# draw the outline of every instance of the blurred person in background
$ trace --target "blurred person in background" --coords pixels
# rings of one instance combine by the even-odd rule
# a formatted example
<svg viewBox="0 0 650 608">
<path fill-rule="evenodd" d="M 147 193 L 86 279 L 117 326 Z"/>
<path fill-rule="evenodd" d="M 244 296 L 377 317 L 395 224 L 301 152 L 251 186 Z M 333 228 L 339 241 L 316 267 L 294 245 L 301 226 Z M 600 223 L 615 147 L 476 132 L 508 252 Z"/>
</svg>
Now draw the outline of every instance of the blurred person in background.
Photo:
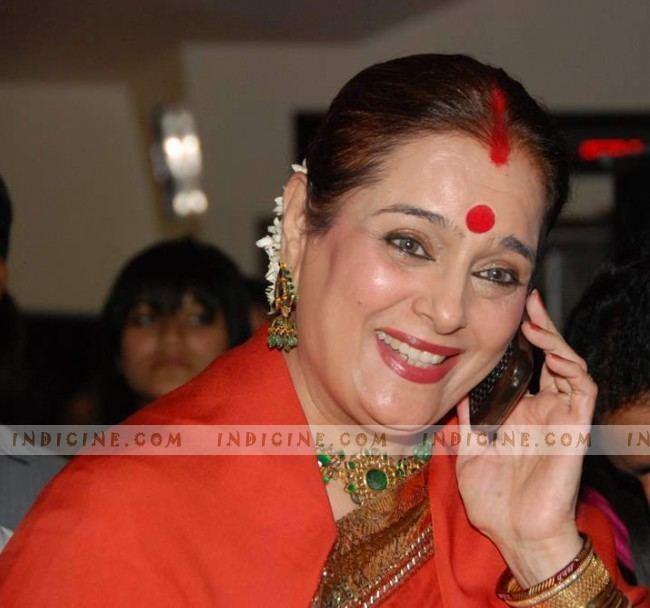
<svg viewBox="0 0 650 608">
<path fill-rule="evenodd" d="M 11 425 L 23 424 L 26 416 L 22 410 L 29 407 L 27 396 L 27 383 L 24 365 L 24 331 L 20 313 L 6 288 L 7 276 L 7 265 L 12 217 L 12 207 L 9 193 L 4 182 L 0 176 L 0 548 L 9 537 L 9 531 L 15 528 L 42 488 L 65 464 L 65 459 L 50 454 L 29 456 L 10 453 L 11 439 Z"/>
<path fill-rule="evenodd" d="M 572 312 L 566 329 L 567 340 L 586 361 L 591 374 L 599 388 L 595 412 L 595 423 L 605 425 L 638 425 L 650 430 L 650 255 L 625 263 L 604 265 Z M 601 509 L 609 518 L 615 531 L 618 557 L 622 573 L 633 583 L 650 585 L 650 454 L 613 454 L 608 456 L 591 456 L 586 459 L 583 477 L 583 496 L 586 501 Z"/>
<path fill-rule="evenodd" d="M 99 384 L 99 422 L 110 424 L 117 423 L 144 405 L 181 386 L 199 373 L 224 351 L 245 341 L 250 336 L 248 295 L 243 277 L 234 262 L 216 247 L 187 238 L 159 242 L 139 253 L 126 263 L 115 281 L 103 309 L 102 320 L 105 339 L 105 365 Z"/>
</svg>

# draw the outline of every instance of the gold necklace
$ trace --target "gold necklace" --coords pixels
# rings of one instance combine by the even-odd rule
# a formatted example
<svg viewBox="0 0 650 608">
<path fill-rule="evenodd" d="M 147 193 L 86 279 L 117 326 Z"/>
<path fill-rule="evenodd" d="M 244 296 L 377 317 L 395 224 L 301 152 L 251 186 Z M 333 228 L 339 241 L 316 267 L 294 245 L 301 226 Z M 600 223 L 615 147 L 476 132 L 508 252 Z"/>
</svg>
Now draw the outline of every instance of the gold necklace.
<svg viewBox="0 0 650 608">
<path fill-rule="evenodd" d="M 316 444 L 317 460 L 320 468 L 323 481 L 326 485 L 333 481 L 341 481 L 344 485 L 344 490 L 348 493 L 355 504 L 362 505 L 370 498 L 394 486 L 414 473 L 422 469 L 427 463 L 431 456 L 430 450 L 415 448 L 415 456 L 405 456 L 397 458 L 381 453 L 376 450 L 362 450 L 359 454 L 355 454 L 348 457 L 343 450 L 334 450 L 332 446 L 326 447 L 321 444 Z"/>
</svg>

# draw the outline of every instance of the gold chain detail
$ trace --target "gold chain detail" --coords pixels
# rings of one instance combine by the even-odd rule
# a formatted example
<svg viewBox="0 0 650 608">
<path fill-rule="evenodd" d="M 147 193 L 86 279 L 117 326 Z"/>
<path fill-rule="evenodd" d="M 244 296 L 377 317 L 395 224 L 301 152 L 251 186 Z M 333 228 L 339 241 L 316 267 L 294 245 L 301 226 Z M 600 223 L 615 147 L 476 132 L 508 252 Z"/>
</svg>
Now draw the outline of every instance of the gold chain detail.
<svg viewBox="0 0 650 608">
<path fill-rule="evenodd" d="M 427 464 L 427 459 L 419 456 L 409 456 L 394 458 L 386 454 L 382 454 L 375 450 L 363 450 L 358 454 L 347 457 L 343 451 L 334 451 L 331 447 L 326 448 L 321 444 L 317 444 L 317 457 L 323 480 L 326 484 L 332 481 L 343 482 L 345 490 L 355 504 L 362 505 L 369 499 L 384 491 L 392 488 L 413 474 L 421 470 Z"/>
</svg>

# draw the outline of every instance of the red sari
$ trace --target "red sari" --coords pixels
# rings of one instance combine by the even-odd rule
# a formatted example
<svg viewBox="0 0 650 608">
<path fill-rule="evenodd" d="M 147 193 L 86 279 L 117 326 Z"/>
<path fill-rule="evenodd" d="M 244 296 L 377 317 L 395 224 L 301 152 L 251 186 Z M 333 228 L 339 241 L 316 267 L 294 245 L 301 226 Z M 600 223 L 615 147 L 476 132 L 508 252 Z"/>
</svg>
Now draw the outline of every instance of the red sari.
<svg viewBox="0 0 650 608">
<path fill-rule="evenodd" d="M 322 569 L 335 540 L 336 528 L 315 458 L 301 456 L 86 456 L 75 458 L 43 493 L 0 556 L 0 606 L 15 608 L 39 606 L 182 607 L 200 608 L 273 606 L 307 608 L 318 585 Z M 306 423 L 281 353 L 268 351 L 261 333 L 245 345 L 222 356 L 195 380 L 129 419 L 130 424 L 218 424 L 302 425 Z M 396 606 L 485 608 L 504 605 L 495 597 L 495 583 L 506 566 L 495 546 L 468 523 L 457 487 L 453 457 L 436 457 L 431 460 L 429 491 L 434 538 L 434 555 L 381 605 Z M 594 510 L 584 506 L 579 513 L 579 526 L 591 536 L 596 549 L 635 606 L 650 606 L 643 589 L 626 587 L 618 575 L 612 539 L 605 520 Z"/>
</svg>

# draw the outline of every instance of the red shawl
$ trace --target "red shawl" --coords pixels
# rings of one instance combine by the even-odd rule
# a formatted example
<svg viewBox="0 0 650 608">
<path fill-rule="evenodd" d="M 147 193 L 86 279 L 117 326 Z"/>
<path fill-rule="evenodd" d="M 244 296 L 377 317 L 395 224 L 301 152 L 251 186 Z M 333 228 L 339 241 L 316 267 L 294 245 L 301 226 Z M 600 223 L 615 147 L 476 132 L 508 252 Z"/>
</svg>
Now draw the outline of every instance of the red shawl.
<svg viewBox="0 0 650 608">
<path fill-rule="evenodd" d="M 75 458 L 44 491 L 0 556 L 0 605 L 15 608 L 39 606 L 175 607 L 308 607 L 319 580 L 321 569 L 334 542 L 336 529 L 315 458 L 304 456 L 87 456 Z M 306 423 L 281 353 L 268 351 L 261 333 L 246 344 L 221 357 L 195 380 L 132 417 L 129 424 L 298 424 Z M 506 567 L 494 545 L 469 525 L 457 488 L 453 458 L 436 457 L 431 460 L 430 487 L 435 556 L 389 598 L 385 606 L 435 606 L 473 608 L 503 605 L 494 594 L 495 582 Z M 595 547 L 635 606 L 650 606 L 643 590 L 626 588 L 616 570 L 612 537 L 603 518 L 594 510 L 586 507 L 580 509 L 579 526 L 592 537 Z"/>
</svg>

